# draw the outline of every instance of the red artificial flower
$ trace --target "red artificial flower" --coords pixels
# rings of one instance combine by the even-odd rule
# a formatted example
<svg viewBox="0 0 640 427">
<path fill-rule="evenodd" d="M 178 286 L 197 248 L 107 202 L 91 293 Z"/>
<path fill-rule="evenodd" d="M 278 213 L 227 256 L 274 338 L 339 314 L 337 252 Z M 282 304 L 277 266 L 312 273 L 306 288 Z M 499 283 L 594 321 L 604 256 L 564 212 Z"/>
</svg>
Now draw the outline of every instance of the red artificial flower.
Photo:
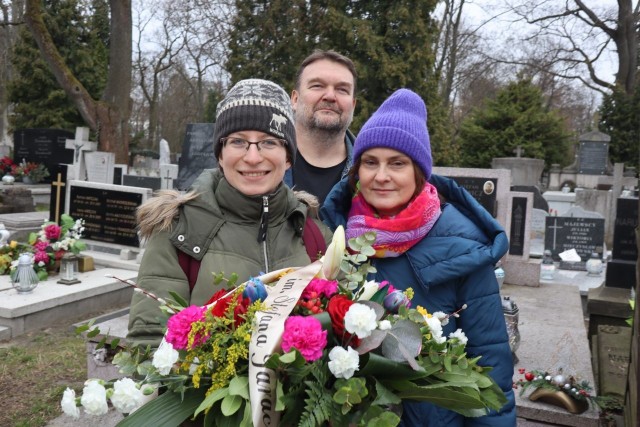
<svg viewBox="0 0 640 427">
<path fill-rule="evenodd" d="M 532 380 L 536 377 L 535 376 L 532 372 L 528 372 L 526 373 L 525 374 L 525 379 L 528 381 L 534 381 Z"/>
<path fill-rule="evenodd" d="M 345 331 L 344 320 L 345 314 L 354 303 L 353 301 L 349 299 L 344 295 L 339 294 L 331 298 L 328 303 L 326 311 L 327 311 L 331 319 L 332 327 L 335 335 L 345 343 L 350 340 L 350 344 L 353 348 L 358 347 L 360 343 L 360 339 L 355 336 L 352 337 L 349 333 Z"/>
<path fill-rule="evenodd" d="M 207 305 L 217 301 L 217 303 L 212 307 L 211 312 L 214 317 L 224 317 L 227 310 L 234 297 L 237 299 L 237 303 L 234 309 L 234 322 L 236 326 L 240 325 L 246 320 L 241 315 L 245 315 L 252 301 L 248 298 L 243 298 L 239 292 L 237 295 L 233 293 L 223 298 L 222 297 L 230 291 L 222 289 L 214 294 L 206 304 Z"/>
</svg>

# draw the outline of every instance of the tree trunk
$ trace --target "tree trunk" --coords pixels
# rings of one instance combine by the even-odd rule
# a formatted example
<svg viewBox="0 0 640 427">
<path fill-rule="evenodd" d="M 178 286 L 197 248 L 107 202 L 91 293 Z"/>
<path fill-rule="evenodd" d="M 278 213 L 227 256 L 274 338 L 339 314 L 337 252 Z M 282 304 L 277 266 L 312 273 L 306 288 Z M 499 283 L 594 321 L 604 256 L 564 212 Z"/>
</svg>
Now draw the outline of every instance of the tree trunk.
<svg viewBox="0 0 640 427">
<path fill-rule="evenodd" d="M 628 95 L 633 96 L 636 81 L 636 77 L 638 65 L 638 39 L 636 27 L 638 26 L 637 18 L 634 14 L 632 0 L 618 0 L 618 27 L 613 37 L 618 55 L 619 63 L 618 72 L 616 75 L 616 82 Z"/>
<path fill-rule="evenodd" d="M 27 0 L 26 5 L 25 20 L 38 46 L 43 58 L 47 63 L 59 84 L 75 105 L 89 127 L 97 133 L 99 150 L 115 153 L 116 163 L 127 163 L 129 137 L 128 122 L 131 105 L 130 97 L 131 81 L 131 41 L 132 40 L 131 0 L 110 0 L 111 16 L 111 28 L 109 52 L 109 68 L 107 84 L 100 101 L 93 99 L 81 82 L 74 76 L 57 49 L 44 23 L 41 0 Z"/>
</svg>

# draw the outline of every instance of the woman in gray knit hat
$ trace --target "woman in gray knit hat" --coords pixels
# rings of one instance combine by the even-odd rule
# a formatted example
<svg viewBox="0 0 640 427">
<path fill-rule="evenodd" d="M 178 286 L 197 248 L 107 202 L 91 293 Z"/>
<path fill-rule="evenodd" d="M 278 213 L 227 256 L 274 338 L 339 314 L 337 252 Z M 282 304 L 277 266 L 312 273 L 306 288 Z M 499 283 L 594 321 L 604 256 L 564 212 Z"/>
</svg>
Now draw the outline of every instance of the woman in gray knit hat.
<svg viewBox="0 0 640 427">
<path fill-rule="evenodd" d="M 219 169 L 205 170 L 193 184 L 190 192 L 183 195 L 176 191 L 163 191 L 138 209 L 139 233 L 146 241 L 146 249 L 141 263 L 137 282 L 140 287 L 164 298 L 169 297 L 169 291 L 176 292 L 192 305 L 204 305 L 218 289 L 213 283 L 212 272 L 237 273 L 240 283 L 262 273 L 282 268 L 309 264 L 331 239 L 331 232 L 310 213 L 314 204 L 313 196 L 307 194 L 297 195 L 282 183 L 285 171 L 292 165 L 296 150 L 295 130 L 289 97 L 283 89 L 273 82 L 257 79 L 238 81 L 218 105 L 214 136 L 214 152 L 219 164 Z M 157 347 L 165 329 L 156 301 L 135 292 L 131 304 L 128 339 L 133 344 Z"/>
</svg>

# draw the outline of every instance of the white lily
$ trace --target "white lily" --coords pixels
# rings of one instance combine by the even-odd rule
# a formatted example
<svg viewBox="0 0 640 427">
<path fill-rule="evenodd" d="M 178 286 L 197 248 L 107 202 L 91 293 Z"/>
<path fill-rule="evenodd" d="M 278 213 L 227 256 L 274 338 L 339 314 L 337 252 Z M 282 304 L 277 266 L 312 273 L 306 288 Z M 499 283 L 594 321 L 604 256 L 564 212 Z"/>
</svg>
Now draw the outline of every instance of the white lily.
<svg viewBox="0 0 640 427">
<path fill-rule="evenodd" d="M 327 280 L 335 280 L 339 273 L 342 259 L 346 247 L 344 227 L 340 226 L 334 231 L 332 242 L 330 243 L 322 260 L 323 264 L 322 269 L 322 273 Z"/>
</svg>

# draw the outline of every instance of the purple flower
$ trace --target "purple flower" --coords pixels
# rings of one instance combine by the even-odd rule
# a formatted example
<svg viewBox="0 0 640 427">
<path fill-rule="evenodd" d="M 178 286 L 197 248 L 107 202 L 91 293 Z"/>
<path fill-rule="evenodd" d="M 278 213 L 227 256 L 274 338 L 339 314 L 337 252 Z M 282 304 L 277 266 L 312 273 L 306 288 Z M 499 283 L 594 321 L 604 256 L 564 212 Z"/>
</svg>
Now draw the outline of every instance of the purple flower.
<svg viewBox="0 0 640 427">
<path fill-rule="evenodd" d="M 394 290 L 385 297 L 383 303 L 384 308 L 388 311 L 392 313 L 397 313 L 400 307 L 403 306 L 410 307 L 410 301 L 407 297 L 402 291 L 398 290 Z"/>
<path fill-rule="evenodd" d="M 267 292 L 265 286 L 260 279 L 256 278 L 251 278 L 246 284 L 242 295 L 245 298 L 249 298 L 252 303 L 258 300 L 263 302 L 267 296 Z"/>
</svg>

